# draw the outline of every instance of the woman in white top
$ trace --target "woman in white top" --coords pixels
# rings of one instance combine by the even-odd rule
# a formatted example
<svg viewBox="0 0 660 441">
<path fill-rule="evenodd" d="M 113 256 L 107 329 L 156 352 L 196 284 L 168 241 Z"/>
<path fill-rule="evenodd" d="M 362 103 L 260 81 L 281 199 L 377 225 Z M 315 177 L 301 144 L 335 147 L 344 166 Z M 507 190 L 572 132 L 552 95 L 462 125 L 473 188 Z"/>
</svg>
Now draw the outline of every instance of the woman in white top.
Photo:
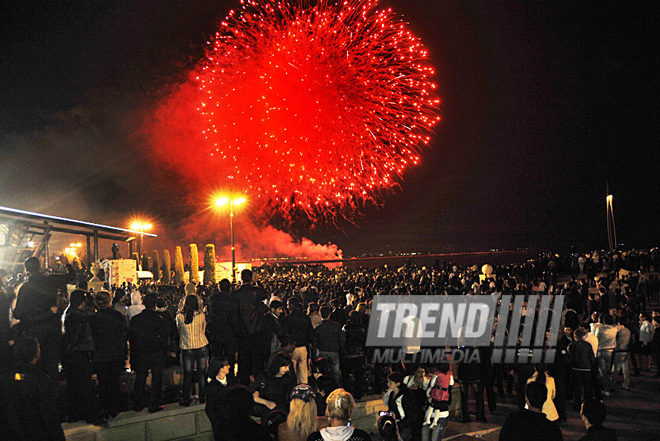
<svg viewBox="0 0 660 441">
<path fill-rule="evenodd" d="M 640 355 L 640 362 L 639 366 L 643 369 L 644 362 L 643 361 L 643 357 L 645 357 L 647 361 L 647 369 L 651 370 L 651 342 L 653 338 L 653 327 L 649 319 L 648 314 L 642 312 L 639 316 L 640 325 L 639 328 L 639 347 L 638 351 Z"/>
<path fill-rule="evenodd" d="M 545 364 L 540 364 L 535 367 L 535 373 L 528 379 L 527 383 L 538 382 L 546 386 L 548 393 L 547 398 L 542 407 L 542 413 L 545 414 L 546 418 L 551 421 L 556 421 L 559 417 L 553 400 L 555 399 L 556 389 L 554 378 L 547 374 Z"/>
<path fill-rule="evenodd" d="M 131 318 L 140 313 L 145 309 L 144 305 L 142 303 L 142 295 L 137 289 L 131 292 L 131 305 L 127 308 L 126 313 L 126 318 L 130 323 Z"/>
<path fill-rule="evenodd" d="M 181 351 L 182 355 L 184 372 L 183 392 L 180 404 L 187 407 L 191 401 L 190 395 L 192 390 L 192 383 L 195 366 L 197 371 L 199 388 L 199 402 L 204 404 L 205 400 L 204 392 L 207 367 L 209 357 L 208 348 L 208 341 L 205 334 L 206 324 L 205 315 L 202 311 L 197 296 L 193 295 L 188 295 L 185 299 L 183 310 L 178 313 L 176 319 L 177 328 L 179 333 Z"/>
<path fill-rule="evenodd" d="M 419 366 L 413 375 L 409 375 L 404 378 L 404 383 L 410 390 L 420 389 L 426 392 L 429 387 L 430 381 L 428 377 L 426 377 L 426 371 L 423 366 Z"/>
</svg>

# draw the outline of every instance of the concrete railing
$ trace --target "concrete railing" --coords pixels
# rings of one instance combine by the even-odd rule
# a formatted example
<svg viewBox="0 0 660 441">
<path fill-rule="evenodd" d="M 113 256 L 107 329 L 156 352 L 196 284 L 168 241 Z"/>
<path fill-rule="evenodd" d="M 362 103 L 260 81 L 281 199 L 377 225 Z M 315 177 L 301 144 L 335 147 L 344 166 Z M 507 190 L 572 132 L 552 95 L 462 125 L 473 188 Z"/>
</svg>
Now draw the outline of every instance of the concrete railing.
<svg viewBox="0 0 660 441">
<path fill-rule="evenodd" d="M 194 441 L 213 441 L 211 425 L 204 411 L 205 405 L 192 405 L 188 407 L 183 407 L 176 403 L 165 405 L 165 410 L 156 413 L 150 414 L 145 410 L 141 412 L 128 411 L 122 413 L 104 428 L 85 424 L 63 424 L 66 439 L 70 441 L 109 441 L 113 440 L 130 441 L 138 440 L 143 441 L 187 440 Z"/>
<path fill-rule="evenodd" d="M 188 407 L 183 407 L 176 403 L 165 405 L 165 410 L 150 415 L 145 409 L 141 412 L 129 411 L 121 413 L 118 417 L 108 423 L 108 427 L 103 428 L 82 423 L 68 424 L 63 424 L 65 434 L 67 441 L 109 441 L 113 440 L 130 441 L 175 441 L 179 440 L 194 441 L 213 441 L 211 425 L 204 411 L 205 405 L 195 404 Z M 357 401 L 351 422 L 357 428 L 370 432 L 375 431 L 375 423 L 379 412 L 387 409 L 380 395 L 371 395 Z M 453 387 L 453 401 L 449 411 L 453 415 L 457 415 L 460 411 L 460 391 L 458 387 Z"/>
</svg>

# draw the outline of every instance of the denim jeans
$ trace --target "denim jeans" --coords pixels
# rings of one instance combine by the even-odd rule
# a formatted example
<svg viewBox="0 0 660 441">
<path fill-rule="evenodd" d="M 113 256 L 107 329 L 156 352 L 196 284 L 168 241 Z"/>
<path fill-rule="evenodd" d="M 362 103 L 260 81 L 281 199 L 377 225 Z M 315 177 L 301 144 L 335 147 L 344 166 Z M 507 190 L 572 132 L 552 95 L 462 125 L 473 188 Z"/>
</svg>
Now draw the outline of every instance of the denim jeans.
<svg viewBox="0 0 660 441">
<path fill-rule="evenodd" d="M 610 387 L 616 386 L 619 371 L 621 370 L 623 374 L 623 386 L 626 390 L 630 384 L 629 357 L 629 352 L 618 352 L 614 354 L 614 359 L 612 369 L 612 377 L 610 381 Z"/>
<path fill-rule="evenodd" d="M 609 382 L 610 374 L 612 367 L 613 351 L 598 351 L 598 355 L 597 360 L 598 364 L 598 368 L 603 386 L 604 391 L 610 391 L 610 386 Z"/>
<path fill-rule="evenodd" d="M 189 350 L 182 350 L 184 376 L 183 387 L 182 401 L 186 401 L 190 399 L 190 395 L 192 390 L 193 378 L 195 367 L 197 371 L 197 380 L 199 387 L 199 394 L 200 398 L 204 398 L 204 389 L 206 382 L 206 374 L 208 362 L 208 346 L 206 346 L 201 348 Z"/>
<path fill-rule="evenodd" d="M 429 424 L 422 427 L 422 441 L 440 441 L 442 438 L 448 423 L 448 418 L 447 417 L 443 418 L 439 418 L 436 428 L 431 429 Z"/>
</svg>

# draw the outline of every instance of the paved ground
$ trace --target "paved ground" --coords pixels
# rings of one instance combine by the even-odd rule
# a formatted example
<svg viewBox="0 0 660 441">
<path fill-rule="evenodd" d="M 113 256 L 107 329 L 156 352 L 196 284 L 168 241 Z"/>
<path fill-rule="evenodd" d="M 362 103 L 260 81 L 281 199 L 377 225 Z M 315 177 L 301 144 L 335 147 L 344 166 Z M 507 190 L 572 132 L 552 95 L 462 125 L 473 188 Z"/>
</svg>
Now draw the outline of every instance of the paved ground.
<svg viewBox="0 0 660 441">
<path fill-rule="evenodd" d="M 654 373 L 647 371 L 643 371 L 641 377 L 632 377 L 630 391 L 617 390 L 609 397 L 604 397 L 608 414 L 606 419 L 605 426 L 615 429 L 619 440 L 643 441 L 660 439 L 660 379 L 653 377 Z M 481 433 L 475 438 L 491 440 L 496 440 L 499 433 L 498 429 L 503 423 L 507 414 L 517 410 L 517 405 L 514 398 L 507 397 L 498 404 L 498 409 L 494 414 L 486 413 L 490 423 L 475 423 L 463 424 L 451 421 L 443 439 L 466 440 L 476 437 L 453 437 L 460 434 L 471 433 Z M 570 404 L 567 411 L 568 421 L 560 426 L 565 441 L 577 440 L 585 434 L 584 425 L 577 412 L 572 410 Z M 492 434 L 483 434 L 483 431 L 494 431 Z"/>
</svg>

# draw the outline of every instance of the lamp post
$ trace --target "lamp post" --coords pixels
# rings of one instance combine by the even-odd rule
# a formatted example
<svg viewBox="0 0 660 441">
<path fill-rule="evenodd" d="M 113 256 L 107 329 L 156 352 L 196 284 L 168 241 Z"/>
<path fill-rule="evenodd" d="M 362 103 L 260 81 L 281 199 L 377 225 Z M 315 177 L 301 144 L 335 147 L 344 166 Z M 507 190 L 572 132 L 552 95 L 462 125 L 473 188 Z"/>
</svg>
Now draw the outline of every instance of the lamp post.
<svg viewBox="0 0 660 441">
<path fill-rule="evenodd" d="M 233 226 L 234 210 L 234 206 L 242 204 L 247 200 L 243 197 L 239 198 L 230 199 L 226 197 L 220 197 L 216 199 L 215 204 L 216 206 L 221 207 L 229 204 L 230 210 L 230 231 L 231 241 L 232 263 L 232 283 L 235 283 L 236 279 L 236 268 L 235 249 L 234 230 Z"/>
<path fill-rule="evenodd" d="M 611 253 L 616 249 L 617 245 L 616 232 L 614 220 L 613 207 L 613 194 L 608 194 L 606 198 L 607 222 L 608 236 L 608 240 L 610 251 Z"/>
<path fill-rule="evenodd" d="M 140 239 L 138 251 L 139 258 L 141 259 L 144 242 L 144 232 L 151 229 L 152 225 L 149 223 L 145 223 L 140 221 L 136 221 L 131 225 L 131 229 L 140 232 Z"/>
</svg>

